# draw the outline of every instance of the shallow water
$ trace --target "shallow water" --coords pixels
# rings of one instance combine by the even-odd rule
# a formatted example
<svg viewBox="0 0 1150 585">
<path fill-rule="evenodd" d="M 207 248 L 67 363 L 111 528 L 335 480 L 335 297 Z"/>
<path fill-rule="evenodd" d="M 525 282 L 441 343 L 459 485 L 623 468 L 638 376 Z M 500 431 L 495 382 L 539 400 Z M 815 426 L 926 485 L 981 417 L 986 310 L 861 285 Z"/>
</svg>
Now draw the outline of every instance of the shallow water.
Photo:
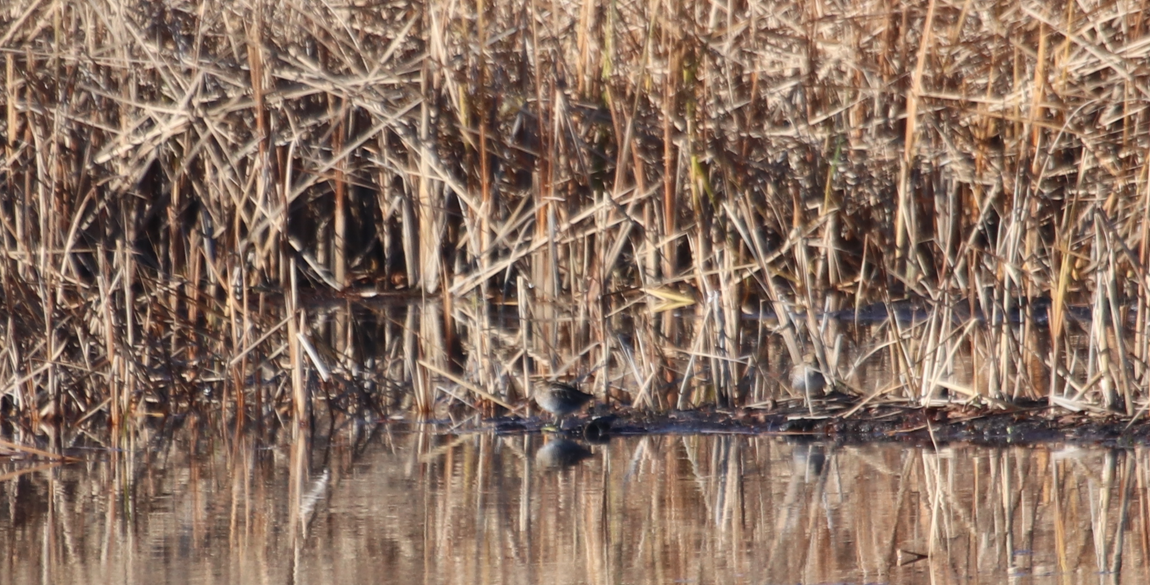
<svg viewBox="0 0 1150 585">
<path fill-rule="evenodd" d="M 360 585 L 365 582 L 496 583 L 1078 583 L 1138 582 L 1148 571 L 1147 451 L 1093 450 L 1059 446 L 1005 449 L 953 446 L 932 450 L 889 444 L 854 447 L 789 442 L 777 437 L 697 435 L 613 438 L 607 445 L 566 444 L 538 436 L 452 435 L 378 428 L 333 439 L 260 447 L 253 440 L 187 439 L 126 445 L 123 452 L 92 452 L 92 462 L 32 470 L 26 463 L 0 461 L 7 476 L 0 485 L 0 583 L 327 583 Z M 929 557 L 906 565 L 915 552 Z"/>
</svg>

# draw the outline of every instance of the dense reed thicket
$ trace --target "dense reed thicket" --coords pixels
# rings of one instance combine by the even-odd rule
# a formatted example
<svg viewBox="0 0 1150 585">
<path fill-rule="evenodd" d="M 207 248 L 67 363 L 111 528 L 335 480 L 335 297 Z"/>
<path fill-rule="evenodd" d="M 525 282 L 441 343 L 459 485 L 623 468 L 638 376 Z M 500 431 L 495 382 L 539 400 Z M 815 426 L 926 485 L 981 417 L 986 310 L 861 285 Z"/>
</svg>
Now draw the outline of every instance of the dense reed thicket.
<svg viewBox="0 0 1150 585">
<path fill-rule="evenodd" d="M 522 317 L 547 322 L 550 302 L 573 302 L 588 344 L 576 352 L 606 392 L 612 367 L 634 374 L 628 392 L 637 405 L 727 403 L 741 398 L 729 388 L 755 369 L 743 356 L 740 308 L 756 301 L 776 313 L 791 361 L 807 358 L 826 372 L 842 372 L 835 331 L 817 318 L 820 312 L 909 297 L 925 301 L 933 317 L 911 331 L 895 323 L 882 335 L 900 382 L 891 394 L 922 401 L 944 390 L 995 400 L 1044 395 L 1060 405 L 1136 414 L 1147 395 L 1147 261 L 1150 250 L 1149 140 L 1150 45 L 1143 6 L 1125 2 L 616 2 L 286 2 L 13 0 L 0 9 L 3 153 L 0 162 L 0 366 L 5 412 L 72 418 L 175 410 L 204 399 L 203 384 L 215 384 L 224 404 L 250 409 L 262 375 L 291 371 L 290 391 L 265 398 L 304 410 L 315 365 L 325 361 L 305 305 L 320 292 L 401 290 L 444 300 L 442 319 L 402 328 L 433 344 L 452 343 L 454 314 L 464 305 L 479 325 L 493 320 L 487 299 L 518 302 Z M 375 373 L 411 391 L 418 409 L 430 410 L 444 374 L 494 402 L 510 402 L 516 391 L 493 388 L 510 373 L 548 370 L 529 342 L 539 332 L 524 326 L 509 358 L 493 359 L 498 340 L 481 335 L 467 342 L 468 365 L 414 351 Z M 680 298 L 685 286 L 702 319 L 688 365 L 672 367 L 658 345 L 666 332 L 653 298 Z M 657 387 L 678 388 L 685 369 L 705 367 L 716 390 L 663 402 Z M 996 317 L 1050 298 L 1050 326 L 1013 326 Z M 972 354 L 978 380 L 956 383 L 948 373 L 960 348 Z M 624 342 L 610 321 L 621 305 L 635 313 L 636 331 Z M 355 388 L 358 355 L 334 355 Z M 1066 308 L 1091 307 L 1092 319 L 1069 322 Z M 335 323 L 324 335 L 349 339 L 348 323 Z"/>
</svg>

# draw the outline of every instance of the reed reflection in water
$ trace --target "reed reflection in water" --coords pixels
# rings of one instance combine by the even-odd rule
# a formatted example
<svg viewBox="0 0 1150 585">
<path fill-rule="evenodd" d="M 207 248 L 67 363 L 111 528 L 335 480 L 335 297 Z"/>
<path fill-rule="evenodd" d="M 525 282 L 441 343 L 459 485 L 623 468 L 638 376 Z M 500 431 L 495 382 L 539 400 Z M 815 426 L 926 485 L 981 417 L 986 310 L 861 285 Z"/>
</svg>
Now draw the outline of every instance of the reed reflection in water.
<svg viewBox="0 0 1150 585">
<path fill-rule="evenodd" d="M 267 448 L 218 440 L 175 441 L 149 454 L 109 454 L 103 462 L 30 470 L 6 464 L 7 480 L 0 484 L 0 535 L 7 553 L 0 557 L 0 583 L 142 583 L 185 582 L 359 584 L 377 581 L 456 583 L 1000 583 L 1013 576 L 1030 583 L 1134 583 L 1147 573 L 1147 452 L 1143 450 L 945 447 L 938 451 L 894 445 L 851 447 L 791 443 L 776 437 L 716 436 L 646 436 L 590 445 L 532 436 L 450 435 L 378 429 L 373 438 L 325 443 L 303 441 Z"/>
</svg>

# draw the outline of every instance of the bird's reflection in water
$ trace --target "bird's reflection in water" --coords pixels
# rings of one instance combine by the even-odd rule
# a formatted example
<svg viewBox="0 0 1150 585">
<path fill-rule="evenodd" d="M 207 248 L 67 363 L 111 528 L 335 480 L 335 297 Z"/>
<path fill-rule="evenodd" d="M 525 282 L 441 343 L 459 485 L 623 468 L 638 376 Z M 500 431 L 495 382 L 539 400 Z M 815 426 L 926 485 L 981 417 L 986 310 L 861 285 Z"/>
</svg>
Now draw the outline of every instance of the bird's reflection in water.
<svg viewBox="0 0 1150 585">
<path fill-rule="evenodd" d="M 553 439 L 537 451 L 535 457 L 536 464 L 545 469 L 555 470 L 573 466 L 593 455 L 591 450 L 574 441 L 566 439 Z"/>
<path fill-rule="evenodd" d="M 796 476 L 801 477 L 808 483 L 821 477 L 824 471 L 827 458 L 826 448 L 819 444 L 808 444 L 804 445 L 796 445 L 792 453 L 793 464 Z"/>
</svg>

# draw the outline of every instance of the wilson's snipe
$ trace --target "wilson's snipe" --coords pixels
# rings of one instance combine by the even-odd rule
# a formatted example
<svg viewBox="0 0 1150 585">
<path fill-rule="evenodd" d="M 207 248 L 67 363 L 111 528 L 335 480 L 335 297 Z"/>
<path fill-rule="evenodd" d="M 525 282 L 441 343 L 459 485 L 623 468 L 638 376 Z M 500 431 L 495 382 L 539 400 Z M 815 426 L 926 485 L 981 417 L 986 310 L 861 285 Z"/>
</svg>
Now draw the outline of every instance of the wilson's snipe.
<svg viewBox="0 0 1150 585">
<path fill-rule="evenodd" d="M 579 411 L 584 405 L 593 400 L 593 396 L 583 392 L 569 384 L 553 381 L 547 381 L 535 387 L 534 399 L 541 408 L 553 414 L 558 419 Z"/>
</svg>

